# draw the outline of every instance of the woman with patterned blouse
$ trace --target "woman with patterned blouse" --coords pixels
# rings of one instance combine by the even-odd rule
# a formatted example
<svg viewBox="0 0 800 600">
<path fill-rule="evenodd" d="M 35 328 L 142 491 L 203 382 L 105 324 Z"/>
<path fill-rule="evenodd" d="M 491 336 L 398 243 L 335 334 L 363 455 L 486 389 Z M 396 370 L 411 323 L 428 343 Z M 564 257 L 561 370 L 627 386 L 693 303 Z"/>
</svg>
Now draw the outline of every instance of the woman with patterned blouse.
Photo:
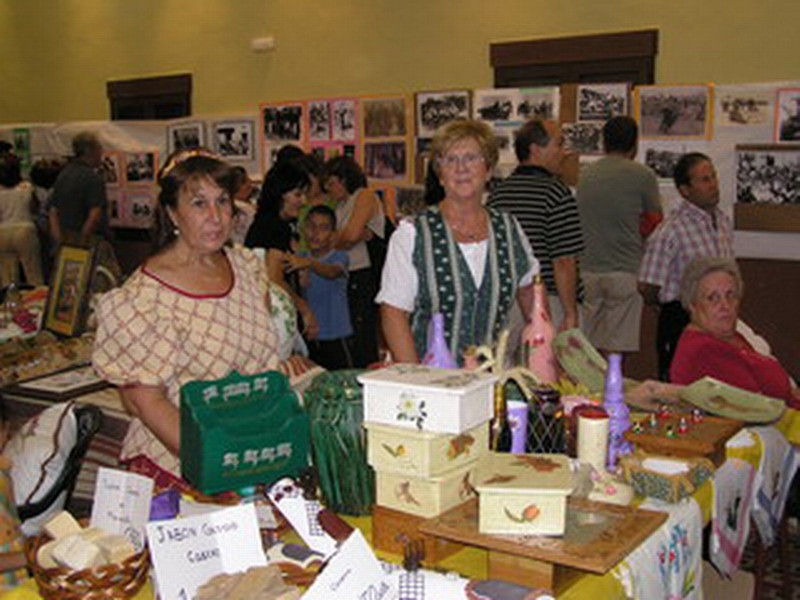
<svg viewBox="0 0 800 600">
<path fill-rule="evenodd" d="M 188 381 L 221 379 L 234 369 L 243 374 L 253 374 L 280 367 L 282 360 L 290 356 L 292 341 L 271 311 L 271 306 L 288 306 L 275 285 L 270 287 L 265 264 L 248 249 L 227 246 L 232 224 L 232 198 L 236 180 L 231 167 L 204 150 L 184 151 L 169 159 L 159 175 L 159 202 L 171 224 L 170 239 L 164 248 L 138 268 L 123 286 L 100 297 L 97 307 L 98 327 L 92 363 L 101 376 L 119 386 L 124 405 L 135 417 L 125 438 L 121 457 L 134 470 L 154 475 L 158 483 L 180 475 L 179 390 Z"/>
<path fill-rule="evenodd" d="M 395 361 L 416 363 L 425 352 L 427 327 L 433 313 L 444 314 L 447 344 L 460 363 L 468 346 L 494 343 L 507 323 L 509 312 L 515 299 L 519 301 L 524 315 L 529 314 L 533 276 L 538 272 L 538 262 L 534 257 L 528 241 L 513 215 L 498 212 L 485 206 L 483 200 L 486 184 L 498 159 L 498 151 L 493 134 L 487 124 L 477 121 L 454 121 L 443 126 L 438 130 L 432 143 L 432 159 L 435 171 L 445 191 L 444 200 L 412 219 L 403 220 L 391 238 L 377 301 L 381 306 L 381 318 L 387 343 Z"/>
</svg>

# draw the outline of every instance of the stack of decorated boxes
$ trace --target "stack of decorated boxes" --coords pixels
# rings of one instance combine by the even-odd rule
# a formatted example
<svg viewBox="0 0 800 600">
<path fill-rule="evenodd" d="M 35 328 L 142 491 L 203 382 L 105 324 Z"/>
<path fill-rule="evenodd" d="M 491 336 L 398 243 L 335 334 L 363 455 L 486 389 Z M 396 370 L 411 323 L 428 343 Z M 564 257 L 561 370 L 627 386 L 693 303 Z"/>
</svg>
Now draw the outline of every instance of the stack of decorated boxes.
<svg viewBox="0 0 800 600">
<path fill-rule="evenodd" d="M 422 536 L 417 531 L 419 524 L 474 498 L 479 460 L 488 453 L 489 423 L 493 415 L 492 397 L 496 376 L 464 370 L 447 370 L 417 365 L 400 364 L 362 375 L 358 378 L 364 385 L 364 424 L 367 431 L 368 462 L 376 470 L 376 504 L 373 514 L 373 546 L 379 549 L 400 554 L 404 541 L 424 538 L 427 558 L 434 562 L 460 549 L 459 545 Z"/>
</svg>

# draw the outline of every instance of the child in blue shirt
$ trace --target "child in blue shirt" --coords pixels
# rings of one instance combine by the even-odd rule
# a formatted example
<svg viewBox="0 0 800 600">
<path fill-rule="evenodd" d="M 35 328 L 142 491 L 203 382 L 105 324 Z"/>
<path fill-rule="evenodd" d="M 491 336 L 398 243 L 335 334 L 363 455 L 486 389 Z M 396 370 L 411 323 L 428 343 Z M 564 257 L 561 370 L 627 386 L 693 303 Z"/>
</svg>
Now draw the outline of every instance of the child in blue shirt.
<svg viewBox="0 0 800 600">
<path fill-rule="evenodd" d="M 300 270 L 300 283 L 303 295 L 314 315 L 319 326 L 319 333 L 314 340 L 307 340 L 311 360 L 330 370 L 353 368 L 352 347 L 354 341 L 347 297 L 347 281 L 349 261 L 347 252 L 333 249 L 333 241 L 336 228 L 336 216 L 333 210 L 325 205 L 316 205 L 309 210 L 304 223 L 304 231 L 309 251 L 287 256 L 287 271 Z"/>
</svg>

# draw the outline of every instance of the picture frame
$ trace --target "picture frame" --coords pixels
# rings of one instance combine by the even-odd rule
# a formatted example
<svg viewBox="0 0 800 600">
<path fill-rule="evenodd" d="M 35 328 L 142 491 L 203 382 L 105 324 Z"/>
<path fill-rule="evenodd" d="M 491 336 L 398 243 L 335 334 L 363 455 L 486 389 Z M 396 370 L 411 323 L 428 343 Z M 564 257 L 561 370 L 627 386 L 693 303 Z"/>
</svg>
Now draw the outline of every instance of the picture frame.
<svg viewBox="0 0 800 600">
<path fill-rule="evenodd" d="M 253 120 L 232 120 L 215 122 L 212 127 L 214 147 L 216 153 L 228 160 L 254 160 L 255 141 L 254 137 L 255 125 Z"/>
<path fill-rule="evenodd" d="M 462 89 L 458 90 L 428 91 L 415 93 L 416 136 L 422 138 L 432 138 L 438 128 L 445 123 L 455 120 L 469 118 L 471 111 L 471 94 L 469 90 Z"/>
<path fill-rule="evenodd" d="M 734 207 L 735 229 L 763 231 L 800 232 L 800 192 L 795 184 L 800 178 L 800 144 L 753 144 L 735 146 L 736 158 L 735 168 L 736 174 L 736 201 Z"/>
<path fill-rule="evenodd" d="M 640 139 L 711 139 L 713 105 L 712 86 L 706 85 L 648 86 L 635 87 L 635 117 L 640 127 Z"/>
<path fill-rule="evenodd" d="M 775 139 L 776 143 L 796 143 L 800 142 L 800 88 L 781 88 L 776 91 L 775 114 Z"/>
<path fill-rule="evenodd" d="M 774 118 L 775 110 L 775 92 L 774 87 L 768 89 L 755 86 L 733 86 L 729 85 L 716 87 L 714 95 L 715 99 L 715 127 L 720 128 L 738 128 L 768 126 Z"/>
<path fill-rule="evenodd" d="M 370 180 L 383 182 L 396 181 L 408 181 L 410 169 L 408 146 L 405 140 L 390 140 L 388 141 L 366 142 L 364 146 L 364 172 Z"/>
<path fill-rule="evenodd" d="M 407 101 L 405 96 L 388 96 L 366 97 L 361 99 L 362 130 L 364 139 L 394 137 L 405 137 L 409 130 L 408 126 Z"/>
<path fill-rule="evenodd" d="M 518 104 L 519 92 L 518 88 L 505 88 L 499 89 L 492 88 L 486 89 L 475 90 L 473 94 L 472 108 L 473 118 L 491 123 L 514 121 L 516 118 L 515 110 Z"/>
<path fill-rule="evenodd" d="M 629 107 L 630 85 L 626 83 L 591 83 L 591 84 L 578 84 L 576 95 L 576 121 L 605 121 L 618 116 L 625 116 L 629 114 Z"/>
<path fill-rule="evenodd" d="M 105 151 L 102 157 L 100 166 L 98 171 L 107 187 L 115 187 L 119 186 L 122 178 L 121 171 L 121 166 L 122 158 L 120 153 L 116 151 Z"/>
<path fill-rule="evenodd" d="M 171 124 L 167 128 L 167 147 L 170 154 L 176 151 L 195 148 L 206 146 L 205 131 L 205 123 L 198 121 L 194 122 L 183 122 Z"/>
<path fill-rule="evenodd" d="M 580 155 L 598 155 L 603 153 L 603 140 L 602 133 L 604 122 L 600 121 L 581 121 L 574 123 L 566 123 L 562 124 L 562 130 L 564 138 L 564 145 L 565 149 Z"/>
<path fill-rule="evenodd" d="M 81 334 L 85 326 L 91 282 L 94 269 L 96 250 L 95 246 L 83 246 L 63 244 L 59 248 L 53 268 L 50 287 L 44 313 L 43 328 L 61 336 L 72 337 Z"/>
<path fill-rule="evenodd" d="M 14 383 L 2 389 L 3 393 L 21 396 L 60 402 L 107 388 L 110 384 L 95 373 L 90 363 L 83 363 L 42 376 Z"/>
<path fill-rule="evenodd" d="M 260 117 L 261 135 L 264 144 L 275 143 L 282 145 L 288 142 L 304 147 L 306 135 L 307 109 L 305 102 L 294 102 L 296 103 L 262 104 L 259 111 Z"/>
<path fill-rule="evenodd" d="M 560 115 L 560 88 L 557 86 L 543 86 L 545 87 L 522 88 L 518 90 L 518 96 L 515 102 L 514 118 L 518 121 L 523 122 L 533 118 L 539 118 L 545 120 L 559 121 Z"/>
<path fill-rule="evenodd" d="M 155 183 L 158 167 L 158 153 L 153 151 L 143 151 L 141 152 L 126 152 L 124 155 L 124 180 L 126 184 L 135 184 L 133 185 L 146 184 L 151 185 Z"/>
</svg>

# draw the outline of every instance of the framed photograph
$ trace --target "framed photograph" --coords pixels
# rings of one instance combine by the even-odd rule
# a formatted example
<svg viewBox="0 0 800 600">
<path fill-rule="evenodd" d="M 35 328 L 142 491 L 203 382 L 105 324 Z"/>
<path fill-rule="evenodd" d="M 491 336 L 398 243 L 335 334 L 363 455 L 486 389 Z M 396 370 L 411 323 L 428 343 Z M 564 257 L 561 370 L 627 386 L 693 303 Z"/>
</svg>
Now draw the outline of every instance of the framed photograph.
<svg viewBox="0 0 800 600">
<path fill-rule="evenodd" d="M 125 227 L 125 220 L 124 193 L 118 188 L 107 189 L 106 193 L 108 204 L 108 213 L 109 225 L 116 227 Z"/>
<path fill-rule="evenodd" d="M 644 141 L 640 142 L 636 160 L 651 168 L 661 183 L 672 183 L 674 168 L 681 155 L 691 152 L 698 152 L 709 153 L 708 144 L 702 141 L 660 140 Z"/>
<path fill-rule="evenodd" d="M 519 90 L 514 88 L 506 89 L 490 89 L 476 90 L 473 95 L 473 118 L 491 122 L 504 121 L 510 121 L 516 119 L 515 109 L 519 95 Z"/>
<path fill-rule="evenodd" d="M 717 127 L 729 127 L 733 128 L 769 125 L 774 117 L 775 94 L 773 89 L 749 89 L 744 86 L 738 89 L 721 86 L 715 89 L 715 109 L 714 114 Z"/>
<path fill-rule="evenodd" d="M 240 121 L 222 121 L 213 123 L 213 131 L 214 149 L 221 156 L 229 160 L 254 160 L 254 122 L 250 120 L 242 120 Z"/>
<path fill-rule="evenodd" d="M 94 264 L 95 247 L 74 246 L 65 244 L 60 247 L 56 256 L 44 315 L 43 328 L 57 334 L 68 337 L 78 335 L 83 331 Z"/>
<path fill-rule="evenodd" d="M 150 229 L 155 223 L 157 211 L 157 194 L 154 189 L 146 188 L 140 189 L 128 189 L 125 194 L 124 207 L 125 209 L 124 214 L 125 222 L 127 227 L 141 229 Z"/>
<path fill-rule="evenodd" d="M 734 206 L 735 224 L 737 229 L 769 231 L 785 231 L 800 232 L 800 190 L 796 184 L 800 179 L 800 144 L 780 144 L 776 145 L 736 145 L 736 202 Z"/>
<path fill-rule="evenodd" d="M 338 142 L 354 142 L 357 138 L 357 99 L 335 99 L 330 102 L 331 128 L 331 140 Z"/>
<path fill-rule="evenodd" d="M 15 383 L 4 388 L 2 392 L 16 395 L 55 401 L 65 401 L 78 396 L 101 390 L 109 386 L 107 382 L 97 376 L 90 364 L 82 364 L 41 377 Z"/>
<path fill-rule="evenodd" d="M 169 153 L 181 150 L 206 146 L 205 137 L 205 128 L 203 122 L 183 122 L 167 126 L 167 145 Z"/>
<path fill-rule="evenodd" d="M 585 122 L 567 123 L 562 124 L 562 130 L 564 137 L 564 145 L 566 150 L 582 155 L 597 155 L 603 153 L 602 130 L 605 122 L 600 121 L 583 121 Z"/>
<path fill-rule="evenodd" d="M 105 151 L 103 155 L 101 164 L 99 168 L 99 172 L 107 186 L 118 186 L 122 180 L 121 167 L 122 158 L 119 152 L 113 151 Z"/>
<path fill-rule="evenodd" d="M 405 96 L 396 97 L 386 97 L 366 98 L 362 99 L 363 134 L 364 138 L 404 137 L 407 133 L 407 109 Z"/>
<path fill-rule="evenodd" d="M 305 111 L 304 103 L 293 103 L 295 104 L 261 105 L 261 124 L 264 140 L 268 142 L 304 142 L 304 131 L 303 122 Z"/>
<path fill-rule="evenodd" d="M 157 152 L 129 152 L 125 154 L 125 181 L 129 184 L 151 184 L 155 183 L 158 161 Z"/>
<path fill-rule="evenodd" d="M 538 118 L 546 120 L 553 120 L 558 121 L 560 113 L 560 89 L 556 86 L 549 87 L 527 88 L 523 88 L 518 91 L 518 95 L 515 106 L 515 116 L 518 121 L 526 121 L 532 118 Z"/>
<path fill-rule="evenodd" d="M 388 142 L 369 142 L 364 144 L 364 171 L 368 178 L 383 181 L 407 181 L 409 173 L 406 141 L 390 141 Z"/>
<path fill-rule="evenodd" d="M 327 141 L 331 139 L 331 119 L 330 106 L 327 101 L 311 101 L 308 103 L 309 125 L 309 141 Z"/>
<path fill-rule="evenodd" d="M 448 122 L 459 119 L 468 119 L 470 115 L 470 90 L 450 90 L 448 91 L 418 92 L 415 96 L 416 120 L 416 135 L 421 138 L 432 138 L 437 128 Z"/>
<path fill-rule="evenodd" d="M 636 88 L 636 116 L 640 129 L 640 138 L 645 139 L 668 139 L 672 138 L 693 139 L 710 139 L 711 128 L 712 96 L 711 86 L 705 85 L 686 85 L 684 86 L 642 86 Z"/>
<path fill-rule="evenodd" d="M 628 83 L 609 83 L 607 84 L 580 84 L 577 88 L 577 105 L 576 109 L 577 121 L 604 121 L 617 116 L 624 116 L 629 114 L 629 97 L 630 89 Z"/>
<path fill-rule="evenodd" d="M 800 88 L 784 88 L 778 90 L 777 94 L 775 114 L 775 138 L 776 142 L 800 142 Z"/>
</svg>

